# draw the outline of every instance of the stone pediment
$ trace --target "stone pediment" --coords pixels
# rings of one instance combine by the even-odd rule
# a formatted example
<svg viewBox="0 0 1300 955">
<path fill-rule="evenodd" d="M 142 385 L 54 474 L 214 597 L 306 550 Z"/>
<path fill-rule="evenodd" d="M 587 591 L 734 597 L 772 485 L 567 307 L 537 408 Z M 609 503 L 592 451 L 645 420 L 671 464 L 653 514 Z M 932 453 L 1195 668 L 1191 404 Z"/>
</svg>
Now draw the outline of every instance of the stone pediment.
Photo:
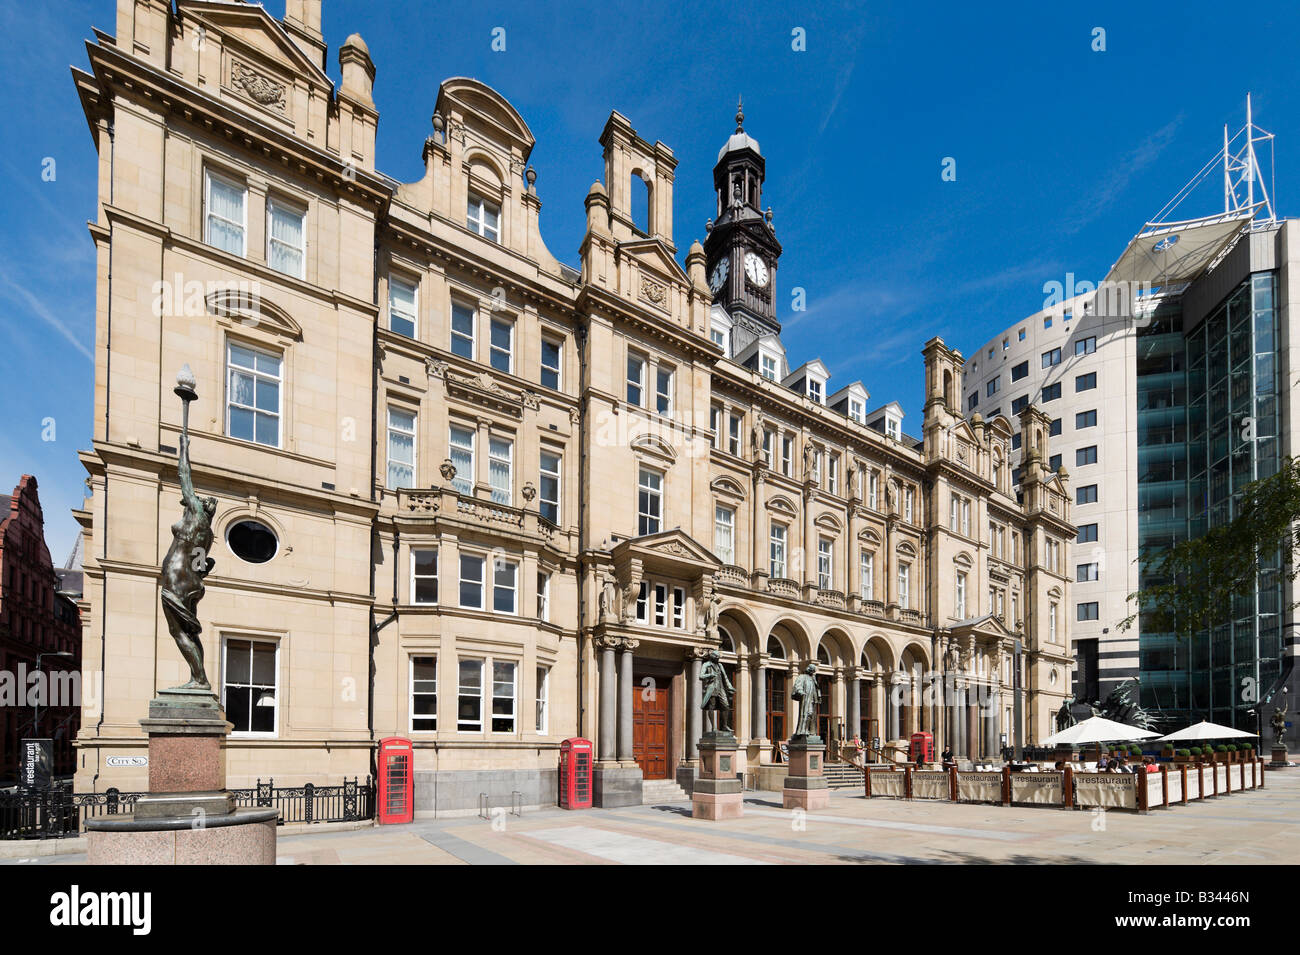
<svg viewBox="0 0 1300 955">
<path fill-rule="evenodd" d="M 260 5 L 228 3 L 223 0 L 179 0 L 177 7 L 182 17 L 190 18 L 221 35 L 228 56 L 237 60 L 242 57 L 249 67 L 270 67 L 272 71 L 302 77 L 320 86 L 333 87 L 331 80 L 292 40 L 279 22 Z M 271 97 L 273 91 L 263 85 L 255 97 L 258 102 Z M 257 84 L 223 76 L 223 83 L 240 82 L 241 89 L 245 85 L 256 88 Z M 263 75 L 264 80 L 274 82 L 280 78 Z"/>
<path fill-rule="evenodd" d="M 1000 639 L 1017 637 L 1017 633 L 1006 626 L 1002 619 L 991 613 L 977 617 L 957 622 L 948 629 L 952 636 L 960 636 L 975 635 Z"/>
<path fill-rule="evenodd" d="M 659 238 L 647 238 L 620 242 L 618 248 L 620 254 L 628 254 L 660 274 L 662 278 L 687 284 L 689 280 L 672 253 Z"/>
<path fill-rule="evenodd" d="M 621 541 L 611 550 L 616 567 L 621 567 L 636 559 L 646 567 L 658 567 L 682 577 L 694 577 L 703 572 L 710 573 L 722 565 L 716 556 L 707 548 L 678 528 L 656 534 Z"/>
</svg>

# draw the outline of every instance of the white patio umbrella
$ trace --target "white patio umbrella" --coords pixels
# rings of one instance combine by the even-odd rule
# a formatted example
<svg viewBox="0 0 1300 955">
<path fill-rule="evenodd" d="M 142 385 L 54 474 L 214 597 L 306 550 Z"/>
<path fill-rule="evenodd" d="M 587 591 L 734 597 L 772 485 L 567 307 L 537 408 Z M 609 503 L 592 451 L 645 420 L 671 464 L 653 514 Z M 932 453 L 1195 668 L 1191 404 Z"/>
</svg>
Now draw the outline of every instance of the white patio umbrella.
<svg viewBox="0 0 1300 955">
<path fill-rule="evenodd" d="M 1197 723 L 1161 737 L 1161 742 L 1213 740 L 1233 738 L 1255 738 L 1257 734 L 1236 729 L 1231 727 L 1202 720 Z"/>
<path fill-rule="evenodd" d="M 1071 745 L 1133 741 L 1154 738 L 1159 734 L 1098 716 L 1094 716 L 1067 728 L 1041 741 L 1040 746 Z"/>
</svg>

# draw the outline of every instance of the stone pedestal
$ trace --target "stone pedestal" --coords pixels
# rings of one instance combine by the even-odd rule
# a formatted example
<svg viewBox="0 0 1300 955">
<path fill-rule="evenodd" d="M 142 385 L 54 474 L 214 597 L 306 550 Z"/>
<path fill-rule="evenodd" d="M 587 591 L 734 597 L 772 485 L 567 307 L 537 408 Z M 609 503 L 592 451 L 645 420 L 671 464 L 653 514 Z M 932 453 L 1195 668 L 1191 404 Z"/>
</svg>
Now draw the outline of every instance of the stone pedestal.
<svg viewBox="0 0 1300 955">
<path fill-rule="evenodd" d="M 709 732 L 699 742 L 700 769 L 692 790 L 692 814 L 694 818 L 716 820 L 742 817 L 743 813 L 743 783 L 737 776 L 737 742 L 733 734 Z"/>
<path fill-rule="evenodd" d="M 178 688 L 164 690 L 150 703 L 149 718 L 140 721 L 149 738 L 149 792 L 138 799 L 131 815 L 87 820 L 88 860 L 91 864 L 275 864 L 277 809 L 236 809 L 234 796 L 226 790 L 224 739 L 231 729 L 214 694 Z"/>
<path fill-rule="evenodd" d="M 1274 768 L 1285 767 L 1288 765 L 1288 752 L 1285 746 L 1281 746 L 1273 745 L 1271 752 L 1271 761 L 1269 765 Z"/>
<path fill-rule="evenodd" d="M 819 736 L 793 737 L 789 744 L 789 771 L 783 786 L 783 807 L 787 809 L 797 808 L 809 811 L 826 808 L 829 804 L 829 788 L 823 774 L 825 745 Z"/>
</svg>

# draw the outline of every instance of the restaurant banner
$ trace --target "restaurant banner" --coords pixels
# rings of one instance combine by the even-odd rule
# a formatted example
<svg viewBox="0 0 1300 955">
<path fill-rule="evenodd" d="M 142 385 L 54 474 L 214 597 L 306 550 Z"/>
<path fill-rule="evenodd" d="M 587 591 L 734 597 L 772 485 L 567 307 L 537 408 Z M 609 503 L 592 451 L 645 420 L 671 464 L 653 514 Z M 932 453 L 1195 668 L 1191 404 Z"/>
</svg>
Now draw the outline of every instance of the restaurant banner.
<svg viewBox="0 0 1300 955">
<path fill-rule="evenodd" d="M 1002 799 L 1001 790 L 1002 778 L 1000 773 L 988 772 L 958 772 L 958 801 L 971 802 L 991 802 L 1000 803 Z"/>
<path fill-rule="evenodd" d="M 873 796 L 887 796 L 899 798 L 903 798 L 905 794 L 904 783 L 904 773 L 890 770 L 872 772 L 871 779 L 871 792 Z"/>
<path fill-rule="evenodd" d="M 1163 784 L 1160 774 L 1144 772 L 1138 775 L 1144 780 L 1146 788 L 1147 802 L 1147 808 L 1153 808 L 1164 805 Z"/>
<path fill-rule="evenodd" d="M 1061 806 L 1064 801 L 1064 772 L 1018 772 L 1011 775 L 1011 797 L 1013 803 Z"/>
<path fill-rule="evenodd" d="M 1181 802 L 1182 798 L 1182 782 L 1181 773 L 1172 769 L 1168 774 L 1168 787 L 1170 804 Z"/>
<path fill-rule="evenodd" d="M 1137 776 L 1131 773 L 1083 773 L 1074 775 L 1074 793 L 1076 806 L 1137 809 L 1136 791 Z"/>
<path fill-rule="evenodd" d="M 1217 782 L 1217 790 L 1211 790 L 1223 795 L 1227 790 L 1227 766 L 1215 764 L 1214 771 Z"/>
<path fill-rule="evenodd" d="M 1242 764 L 1230 764 L 1229 769 L 1232 779 L 1232 786 L 1233 790 L 1239 790 L 1245 788 L 1245 782 L 1243 772 L 1244 768 Z"/>
<path fill-rule="evenodd" d="M 941 799 L 946 800 L 950 798 L 949 783 L 949 776 L 948 772 L 928 771 L 917 771 L 912 774 L 912 792 L 914 798 L 925 799 Z"/>
<path fill-rule="evenodd" d="M 1187 770 L 1187 799 L 1194 800 L 1201 798 L 1199 775 L 1194 765 L 1188 765 Z"/>
</svg>

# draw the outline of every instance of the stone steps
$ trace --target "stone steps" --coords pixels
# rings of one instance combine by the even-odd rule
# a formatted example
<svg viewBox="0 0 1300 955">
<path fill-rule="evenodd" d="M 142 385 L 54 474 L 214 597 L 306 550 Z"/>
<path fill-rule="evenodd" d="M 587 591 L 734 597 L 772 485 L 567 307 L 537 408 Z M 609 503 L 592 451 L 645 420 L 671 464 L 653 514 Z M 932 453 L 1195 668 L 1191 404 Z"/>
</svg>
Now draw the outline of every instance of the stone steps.
<svg viewBox="0 0 1300 955">
<path fill-rule="evenodd" d="M 643 780 L 642 787 L 642 805 L 653 805 L 672 802 L 682 802 L 689 801 L 688 795 L 678 784 L 675 780 Z"/>
<path fill-rule="evenodd" d="M 864 788 L 864 780 L 862 770 L 848 763 L 823 763 L 823 774 L 830 789 Z"/>
</svg>

